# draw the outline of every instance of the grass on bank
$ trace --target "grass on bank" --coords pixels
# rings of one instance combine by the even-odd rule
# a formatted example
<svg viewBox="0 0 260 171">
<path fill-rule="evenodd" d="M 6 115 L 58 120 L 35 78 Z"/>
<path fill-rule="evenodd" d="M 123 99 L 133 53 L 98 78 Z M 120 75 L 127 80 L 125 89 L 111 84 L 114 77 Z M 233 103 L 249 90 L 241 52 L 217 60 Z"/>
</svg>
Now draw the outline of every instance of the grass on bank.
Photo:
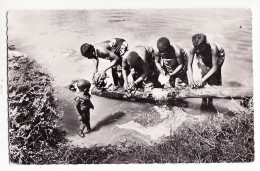
<svg viewBox="0 0 260 171">
<path fill-rule="evenodd" d="M 227 117 L 222 114 L 216 115 L 211 121 L 200 123 L 185 123 L 169 136 L 164 139 L 163 142 L 150 146 L 143 144 L 128 147 L 123 143 L 119 146 L 108 146 L 100 147 L 96 146 L 89 148 L 81 148 L 68 145 L 65 138 L 65 132 L 59 129 L 58 121 L 61 116 L 57 111 L 58 101 L 54 96 L 55 92 L 51 83 L 52 79 L 36 62 L 29 58 L 25 57 L 18 58 L 9 59 L 8 63 L 9 105 L 9 150 L 10 162 L 20 164 L 89 164 L 112 163 L 120 164 L 123 163 L 185 163 L 234 162 L 250 162 L 254 161 L 254 135 L 253 100 L 249 100 L 248 107 L 244 107 L 235 102 L 230 109 L 234 115 L 233 117 Z"/>
<path fill-rule="evenodd" d="M 9 109 L 9 143 L 10 161 L 14 163 L 24 163 L 22 164 L 36 163 L 40 162 L 45 150 L 51 148 L 57 148 L 60 143 L 65 143 L 65 132 L 59 129 L 57 122 L 61 116 L 57 111 L 57 99 L 53 96 L 54 90 L 51 86 L 51 77 L 33 60 L 24 56 L 21 57 L 8 58 L 8 91 L 9 95 L 8 99 Z"/>
</svg>

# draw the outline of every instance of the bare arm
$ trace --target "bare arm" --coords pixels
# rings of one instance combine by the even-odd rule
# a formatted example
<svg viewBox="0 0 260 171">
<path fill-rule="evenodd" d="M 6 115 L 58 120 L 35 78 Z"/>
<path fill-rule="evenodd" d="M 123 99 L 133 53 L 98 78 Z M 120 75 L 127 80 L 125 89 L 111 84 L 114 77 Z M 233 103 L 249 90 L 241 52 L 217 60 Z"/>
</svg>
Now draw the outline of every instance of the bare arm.
<svg viewBox="0 0 260 171">
<path fill-rule="evenodd" d="M 109 50 L 108 55 L 110 59 L 111 60 L 112 60 L 110 64 L 104 71 L 105 72 L 109 69 L 113 67 L 115 65 L 119 63 L 119 57 L 112 52 L 110 52 Z"/>
<path fill-rule="evenodd" d="M 175 69 L 170 75 L 170 76 L 174 75 L 179 72 L 182 68 L 184 64 L 184 62 L 182 58 L 182 54 L 180 50 L 180 48 L 177 52 L 176 50 L 176 56 L 178 64 L 179 64 Z"/>
<path fill-rule="evenodd" d="M 125 58 L 123 58 L 122 63 L 122 73 L 125 83 L 125 87 L 128 87 L 129 83 L 128 81 L 127 68 L 128 67 L 127 62 Z"/>
<path fill-rule="evenodd" d="M 165 73 L 161 65 L 160 61 L 160 57 L 159 52 L 155 52 L 155 63 L 157 68 L 161 74 L 165 75 Z"/>
<path fill-rule="evenodd" d="M 207 74 L 203 77 L 201 81 L 204 82 L 216 72 L 218 68 L 219 67 L 217 62 L 218 56 L 217 54 L 218 50 L 216 45 L 214 44 L 215 45 L 211 45 L 212 55 L 212 67 Z"/>
<path fill-rule="evenodd" d="M 111 62 L 109 66 L 108 64 L 108 67 L 104 69 L 104 70 L 101 74 L 101 79 L 105 79 L 106 75 L 106 71 L 114 66 L 119 63 L 119 57 L 112 52 L 107 50 L 106 50 L 105 54 L 104 52 L 102 56 L 99 57 L 104 58 L 108 57 L 108 58 Z"/>
<path fill-rule="evenodd" d="M 189 82 L 191 85 L 194 84 L 193 74 L 193 70 L 192 66 L 195 52 L 195 50 L 193 47 L 190 51 L 190 53 L 188 55 L 188 77 L 189 75 L 188 79 L 189 77 Z"/>
<path fill-rule="evenodd" d="M 98 72 L 99 59 L 97 58 L 93 60 L 95 61 L 94 62 L 96 66 L 95 73 Z"/>
<path fill-rule="evenodd" d="M 145 61 L 142 61 L 142 65 L 143 73 L 137 80 L 135 80 L 134 84 L 137 84 L 142 81 L 148 76 L 149 72 L 149 67 L 148 69 L 147 65 Z"/>
</svg>

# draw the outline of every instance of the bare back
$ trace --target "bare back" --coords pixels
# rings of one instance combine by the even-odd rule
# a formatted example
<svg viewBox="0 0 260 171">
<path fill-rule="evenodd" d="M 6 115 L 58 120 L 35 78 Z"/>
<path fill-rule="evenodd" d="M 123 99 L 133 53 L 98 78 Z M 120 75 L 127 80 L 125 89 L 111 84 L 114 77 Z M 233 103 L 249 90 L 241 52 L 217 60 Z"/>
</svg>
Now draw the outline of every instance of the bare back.
<svg viewBox="0 0 260 171">
<path fill-rule="evenodd" d="M 116 55 L 111 51 L 109 50 L 109 46 L 110 47 L 108 43 L 102 42 L 97 44 L 96 44 L 93 46 L 97 49 L 98 57 L 104 59 L 110 60 L 114 60 Z"/>
</svg>

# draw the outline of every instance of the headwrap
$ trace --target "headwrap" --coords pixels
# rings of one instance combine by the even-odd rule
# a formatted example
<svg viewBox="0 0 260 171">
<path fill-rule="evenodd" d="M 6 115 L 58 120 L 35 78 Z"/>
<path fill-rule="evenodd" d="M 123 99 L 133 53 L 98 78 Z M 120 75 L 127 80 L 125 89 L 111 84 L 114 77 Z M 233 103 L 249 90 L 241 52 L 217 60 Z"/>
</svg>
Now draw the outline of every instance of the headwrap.
<svg viewBox="0 0 260 171">
<path fill-rule="evenodd" d="M 82 56 L 90 58 L 87 56 L 86 56 L 89 51 L 93 48 L 94 48 L 94 46 L 90 44 L 86 43 L 80 46 L 82 47 L 80 48 Z"/>
<path fill-rule="evenodd" d="M 165 37 L 161 37 L 157 42 L 157 47 L 159 50 L 163 50 L 170 46 L 170 42 L 169 39 L 168 39 Z"/>
</svg>

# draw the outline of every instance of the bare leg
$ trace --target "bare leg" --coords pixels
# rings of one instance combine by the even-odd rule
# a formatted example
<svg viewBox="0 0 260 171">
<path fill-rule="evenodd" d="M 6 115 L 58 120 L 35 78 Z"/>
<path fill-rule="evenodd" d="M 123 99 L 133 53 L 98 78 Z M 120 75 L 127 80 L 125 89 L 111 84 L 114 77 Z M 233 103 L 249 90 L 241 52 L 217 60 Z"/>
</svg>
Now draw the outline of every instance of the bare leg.
<svg viewBox="0 0 260 171">
<path fill-rule="evenodd" d="M 80 132 L 78 133 L 80 137 L 84 138 L 85 136 L 83 132 L 85 128 L 85 124 L 81 123 L 80 130 Z"/>
<path fill-rule="evenodd" d="M 206 98 L 202 98 L 202 102 L 203 104 L 207 104 L 208 99 Z"/>
<path fill-rule="evenodd" d="M 213 98 L 208 98 L 208 105 L 209 111 L 216 113 L 217 113 L 217 111 L 214 105 L 213 104 Z"/>
<path fill-rule="evenodd" d="M 213 105 L 213 98 L 208 98 L 208 105 L 214 106 Z"/>
<path fill-rule="evenodd" d="M 202 102 L 200 108 L 201 111 L 206 111 L 208 107 L 207 98 L 202 98 Z"/>
<path fill-rule="evenodd" d="M 117 69 L 116 67 L 112 67 L 111 71 L 112 69 L 112 75 L 114 83 L 114 86 L 118 86 L 118 82 L 119 80 L 118 76 Z"/>
<path fill-rule="evenodd" d="M 80 126 L 80 130 L 83 134 L 83 132 L 86 126 L 84 125 L 86 124 L 82 124 L 81 128 Z"/>
<path fill-rule="evenodd" d="M 88 112 L 87 116 L 86 120 L 87 118 L 87 123 L 86 124 L 88 132 L 91 132 L 90 121 L 90 112 L 89 114 Z"/>
</svg>

